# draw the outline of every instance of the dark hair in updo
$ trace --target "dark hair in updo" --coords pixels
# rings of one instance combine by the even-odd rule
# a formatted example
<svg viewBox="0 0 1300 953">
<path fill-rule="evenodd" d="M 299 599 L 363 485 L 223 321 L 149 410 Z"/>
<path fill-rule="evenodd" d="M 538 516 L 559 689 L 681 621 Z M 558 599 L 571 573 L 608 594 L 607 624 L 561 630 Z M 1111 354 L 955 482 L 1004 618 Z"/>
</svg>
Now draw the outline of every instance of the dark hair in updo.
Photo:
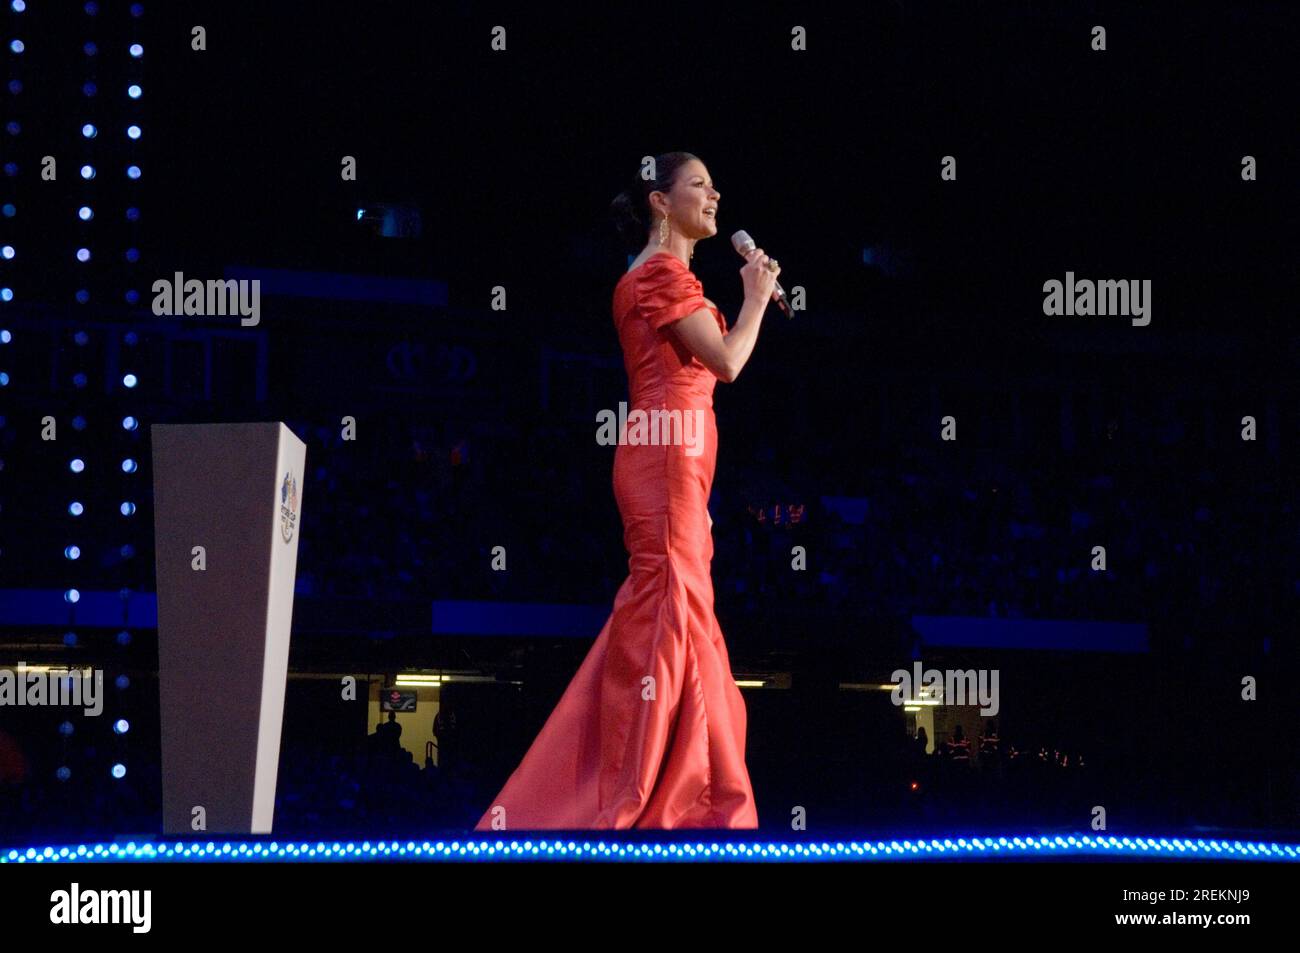
<svg viewBox="0 0 1300 953">
<path fill-rule="evenodd" d="M 625 242 L 632 248 L 638 248 L 645 243 L 652 222 L 648 195 L 655 191 L 667 192 L 671 189 L 682 167 L 690 161 L 699 158 L 689 152 L 675 151 L 656 156 L 654 160 L 655 177 L 644 179 L 639 169 L 631 184 L 611 202 L 611 214 L 615 225 Z"/>
</svg>

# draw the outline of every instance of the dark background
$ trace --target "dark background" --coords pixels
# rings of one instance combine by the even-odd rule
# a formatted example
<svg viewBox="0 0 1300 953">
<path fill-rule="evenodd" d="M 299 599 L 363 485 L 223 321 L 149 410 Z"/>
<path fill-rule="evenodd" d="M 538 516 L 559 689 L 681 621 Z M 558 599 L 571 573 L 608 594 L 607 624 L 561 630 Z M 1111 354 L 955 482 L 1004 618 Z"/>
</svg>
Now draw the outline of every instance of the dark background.
<svg viewBox="0 0 1300 953">
<path fill-rule="evenodd" d="M 1300 22 L 1288 5 L 882 3 L 829 14 L 659 7 L 563 12 L 420 3 L 312 4 L 152 3 L 147 11 L 141 224 L 104 226 L 102 242 L 143 249 L 138 268 L 98 263 L 91 305 L 74 306 L 68 194 L 30 179 L 42 121 L 76 112 L 79 60 L 30 50 L 25 139 L 5 142 L 28 171 L 3 185 L 35 212 L 20 219 L 27 293 L 9 311 L 30 330 L 13 359 L 37 368 L 6 395 L 4 585 L 63 587 L 64 472 L 37 444 L 28 420 L 93 408 L 86 446 L 115 454 L 127 438 L 146 461 L 148 423 L 284 418 L 309 444 L 295 638 L 295 672 L 464 665 L 522 682 L 504 701 L 462 703 L 481 716 L 465 789 L 430 813 L 416 790 L 355 768 L 355 784 L 392 809 L 361 811 L 320 790 L 319 776 L 348 774 L 321 745 L 347 749 L 349 725 L 308 688 L 290 685 L 285 791 L 331 803 L 327 821 L 287 806 L 276 821 L 308 829 L 472 824 L 531 739 L 586 650 L 586 640 L 430 639 L 431 598 L 608 604 L 626 569 L 606 450 L 590 440 L 594 413 L 626 393 L 609 297 L 627 262 L 606 213 L 645 155 L 683 148 L 702 157 L 722 195 L 718 240 L 699 244 L 692 266 L 730 321 L 742 300 L 730 232 L 743 227 L 782 262 L 785 287 L 804 286 L 809 309 L 788 322 L 773 309 L 743 378 L 715 394 L 721 441 L 715 496 L 717 608 L 737 670 L 789 673 L 792 690 L 749 694 L 751 767 L 764 823 L 783 824 L 784 803 L 807 803 L 848 825 L 1083 824 L 1092 803 L 1121 804 L 1130 825 L 1295 827 L 1294 625 L 1300 592 L 1296 498 L 1295 168 L 1294 73 Z M 1000 667 L 1022 686 L 1005 732 L 1025 749 L 1085 752 L 1091 773 L 1002 781 L 978 795 L 938 778 L 936 800 L 917 807 L 901 791 L 916 773 L 895 737 L 893 709 L 833 690 L 836 682 L 880 679 L 911 658 L 913 614 L 1147 622 L 1151 652 L 1136 658 L 1083 653 L 976 651 L 946 661 Z M 444 282 L 445 306 L 264 298 L 261 328 L 171 320 L 121 305 L 121 288 L 175 272 L 212 277 L 235 265 Z M 1152 324 L 1133 328 L 1127 317 L 1044 317 L 1042 283 L 1076 277 L 1152 280 Z M 76 569 L 87 588 L 152 587 L 150 524 L 142 522 L 124 559 L 119 524 L 100 524 L 101 557 Z M 171 378 L 153 374 L 130 396 L 102 369 L 114 346 L 70 341 L 80 326 L 139 329 L 143 368 L 171 354 Z M 92 794 L 70 794 L 32 830 L 148 823 L 155 793 L 147 766 L 136 799 L 78 809 Z M 67 650 L 156 673 L 147 632 L 127 647 L 87 630 Z M 419 212 L 420 237 L 380 238 L 355 215 L 378 202 Z M 28 661 L 59 654 L 63 626 L 9 628 Z M 843 525 L 818 500 L 839 494 L 872 501 L 865 525 Z M 757 524 L 755 511 L 794 501 L 810 507 L 805 527 Z M 32 21 L 75 52 L 79 23 L 31 10 Z M 1114 542 L 1104 582 L 1077 573 L 1098 537 Z M 134 437 L 93 425 L 130 407 L 147 425 Z M 807 580 L 783 571 L 792 541 L 817 554 Z M 358 415 L 368 439 L 351 448 L 336 440 L 341 415 Z M 484 554 L 499 541 L 511 548 L 512 572 L 491 574 Z M 93 400 L 70 390 L 66 370 L 91 368 Z M 1237 700 L 1243 673 L 1267 685 L 1251 708 Z M 118 4 L 102 4 L 105 31 L 130 32 Z M 939 443 L 938 419 L 959 418 L 958 444 Z M 1238 439 L 1243 414 L 1261 421 L 1256 444 Z M 789 50 L 792 24 L 808 28 L 808 52 Z M 1257 157 L 1259 181 L 1241 181 L 1241 156 Z M 73 149 L 76 122 L 44 133 Z M 494 285 L 507 287 L 509 310 L 488 310 Z M 188 48 L 193 24 L 207 28 L 207 52 Z M 942 156 L 956 156 L 958 181 L 939 180 Z M 340 180 L 342 156 L 357 157 L 358 181 Z M 508 52 L 489 48 L 495 24 L 507 26 Z M 1107 51 L 1090 50 L 1092 25 L 1107 27 Z M 149 765 L 148 727 L 128 752 Z M 13 797 L 41 802 L 44 775 Z M 15 733 L 30 754 L 47 728 Z M 415 357 L 406 373 L 393 371 L 393 349 Z M 1023 524 L 1043 531 L 1031 545 L 1013 531 Z"/>
</svg>

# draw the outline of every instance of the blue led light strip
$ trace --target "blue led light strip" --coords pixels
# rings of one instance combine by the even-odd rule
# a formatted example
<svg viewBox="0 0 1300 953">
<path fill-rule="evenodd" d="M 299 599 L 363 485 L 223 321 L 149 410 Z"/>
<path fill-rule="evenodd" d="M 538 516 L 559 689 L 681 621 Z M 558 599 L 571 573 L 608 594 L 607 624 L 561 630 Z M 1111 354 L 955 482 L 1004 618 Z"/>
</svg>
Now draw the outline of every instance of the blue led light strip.
<svg viewBox="0 0 1300 953">
<path fill-rule="evenodd" d="M 698 841 L 686 843 L 627 843 L 536 838 L 492 840 L 488 839 L 420 841 L 215 842 L 179 841 L 110 843 L 0 850 L 0 863 L 27 863 L 155 861 L 242 862 L 270 861 L 465 860 L 690 861 L 752 861 L 803 862 L 1012 857 L 1143 857 L 1300 862 L 1300 845 L 1289 843 L 1155 837 L 1124 837 L 1105 835 L 1047 835 L 875 841 L 826 841 L 810 843 Z"/>
</svg>

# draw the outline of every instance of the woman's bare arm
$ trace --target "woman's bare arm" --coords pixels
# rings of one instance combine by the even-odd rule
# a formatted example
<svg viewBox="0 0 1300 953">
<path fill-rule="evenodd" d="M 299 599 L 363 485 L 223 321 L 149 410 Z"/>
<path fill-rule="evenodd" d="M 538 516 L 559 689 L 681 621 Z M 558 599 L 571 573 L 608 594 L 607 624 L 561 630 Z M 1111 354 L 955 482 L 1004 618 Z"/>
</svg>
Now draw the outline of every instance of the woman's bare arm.
<svg viewBox="0 0 1300 953">
<path fill-rule="evenodd" d="M 733 382 L 748 361 L 756 343 L 766 303 L 747 299 L 741 309 L 735 324 L 724 338 L 712 311 L 701 308 L 669 326 L 684 346 L 720 380 L 727 383 Z"/>
<path fill-rule="evenodd" d="M 747 362 L 755 346 L 764 313 L 773 293 L 780 268 L 768 269 L 769 259 L 761 249 L 754 249 L 740 270 L 745 296 L 736 323 L 724 338 L 710 310 L 701 309 L 675 322 L 671 327 L 684 346 L 720 380 L 729 383 L 735 380 Z"/>
</svg>

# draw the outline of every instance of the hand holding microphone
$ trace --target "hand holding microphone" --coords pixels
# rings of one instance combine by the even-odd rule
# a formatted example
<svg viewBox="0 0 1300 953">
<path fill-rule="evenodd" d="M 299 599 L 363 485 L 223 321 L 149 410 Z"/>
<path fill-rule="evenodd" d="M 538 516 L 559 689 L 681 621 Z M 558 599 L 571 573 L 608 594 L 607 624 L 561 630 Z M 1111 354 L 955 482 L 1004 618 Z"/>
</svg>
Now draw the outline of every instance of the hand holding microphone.
<svg viewBox="0 0 1300 953">
<path fill-rule="evenodd" d="M 794 315 L 783 288 L 775 279 L 781 269 L 776 259 L 768 257 L 754 242 L 747 232 L 740 230 L 733 234 L 732 243 L 737 252 L 747 261 L 747 265 L 741 269 L 742 280 L 744 284 L 746 297 L 755 297 L 765 302 L 770 297 L 790 319 Z"/>
<path fill-rule="evenodd" d="M 773 260 L 765 254 L 760 247 L 752 251 L 740 271 L 746 299 L 756 301 L 765 304 L 776 297 L 776 277 L 780 265 L 773 266 Z"/>
</svg>

